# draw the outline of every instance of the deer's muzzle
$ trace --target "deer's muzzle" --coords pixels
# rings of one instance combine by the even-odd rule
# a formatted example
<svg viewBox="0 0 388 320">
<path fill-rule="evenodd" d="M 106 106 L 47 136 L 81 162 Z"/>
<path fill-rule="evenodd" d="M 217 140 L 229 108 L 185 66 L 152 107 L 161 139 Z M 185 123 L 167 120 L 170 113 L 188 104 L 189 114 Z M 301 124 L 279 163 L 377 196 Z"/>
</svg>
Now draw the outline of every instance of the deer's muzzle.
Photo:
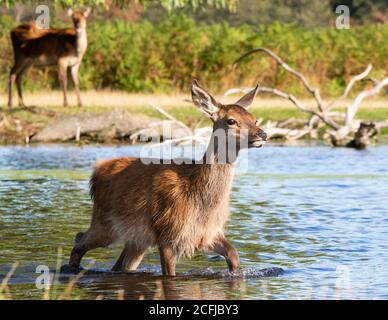
<svg viewBox="0 0 388 320">
<path fill-rule="evenodd" d="M 259 148 L 263 146 L 266 143 L 267 139 L 267 134 L 262 130 L 258 128 L 253 136 L 251 134 L 248 145 L 250 147 L 254 147 Z"/>
</svg>

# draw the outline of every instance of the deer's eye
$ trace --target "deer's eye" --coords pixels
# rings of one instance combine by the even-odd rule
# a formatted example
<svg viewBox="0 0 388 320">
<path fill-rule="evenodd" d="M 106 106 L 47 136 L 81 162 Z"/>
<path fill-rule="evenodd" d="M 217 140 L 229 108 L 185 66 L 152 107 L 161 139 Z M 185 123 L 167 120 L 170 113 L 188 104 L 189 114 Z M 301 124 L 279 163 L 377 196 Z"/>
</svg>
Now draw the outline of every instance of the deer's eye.
<svg viewBox="0 0 388 320">
<path fill-rule="evenodd" d="M 228 119 L 227 122 L 228 125 L 236 125 L 237 122 L 233 119 Z"/>
</svg>

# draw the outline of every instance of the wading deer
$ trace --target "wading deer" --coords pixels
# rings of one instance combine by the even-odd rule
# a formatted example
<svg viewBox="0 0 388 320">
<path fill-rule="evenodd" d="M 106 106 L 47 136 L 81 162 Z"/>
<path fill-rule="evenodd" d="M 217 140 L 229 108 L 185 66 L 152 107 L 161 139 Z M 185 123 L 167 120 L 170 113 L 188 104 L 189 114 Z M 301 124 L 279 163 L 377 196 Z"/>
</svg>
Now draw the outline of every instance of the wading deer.
<svg viewBox="0 0 388 320">
<path fill-rule="evenodd" d="M 126 245 L 112 270 L 119 271 L 136 270 L 147 248 L 158 246 L 163 275 L 175 275 L 176 260 L 181 256 L 192 256 L 195 250 L 213 251 L 225 257 L 229 270 L 233 272 L 239 270 L 239 258 L 237 252 L 225 238 L 223 228 L 229 216 L 228 209 L 229 197 L 233 176 L 233 166 L 239 150 L 244 147 L 260 147 L 264 145 L 267 135 L 257 125 L 256 118 L 245 109 L 253 102 L 258 86 L 234 104 L 223 105 L 218 102 L 194 80 L 191 87 L 192 99 L 195 105 L 209 116 L 213 122 L 213 133 L 203 161 L 180 164 L 144 163 L 144 159 L 134 158 L 120 158 L 100 161 L 96 165 L 90 181 L 90 193 L 94 203 L 91 225 L 88 231 L 79 233 L 75 236 L 75 244 L 72 250 L 68 268 L 72 271 L 79 271 L 81 259 L 87 251 L 99 247 L 104 247 L 119 241 Z M 217 131 L 226 135 L 226 148 L 233 144 L 236 149 L 225 157 L 225 147 L 221 146 L 218 139 L 213 139 Z M 231 138 L 235 138 L 235 143 L 231 143 Z"/>
<path fill-rule="evenodd" d="M 80 94 L 78 72 L 80 64 L 87 48 L 86 20 L 90 13 L 90 8 L 83 11 L 73 11 L 69 8 L 68 15 L 72 17 L 74 28 L 56 29 L 41 29 L 33 23 L 24 24 L 14 28 L 11 32 L 11 37 L 14 55 L 14 64 L 10 72 L 9 79 L 9 88 L 8 106 L 12 107 L 13 103 L 12 98 L 12 93 L 13 85 L 16 80 L 19 102 L 19 106 L 24 106 L 22 91 L 22 75 L 32 66 L 40 66 L 57 65 L 59 80 L 61 84 L 64 96 L 64 106 L 68 106 L 67 95 L 67 70 L 69 66 L 76 90 L 78 105 L 82 105 Z"/>
</svg>

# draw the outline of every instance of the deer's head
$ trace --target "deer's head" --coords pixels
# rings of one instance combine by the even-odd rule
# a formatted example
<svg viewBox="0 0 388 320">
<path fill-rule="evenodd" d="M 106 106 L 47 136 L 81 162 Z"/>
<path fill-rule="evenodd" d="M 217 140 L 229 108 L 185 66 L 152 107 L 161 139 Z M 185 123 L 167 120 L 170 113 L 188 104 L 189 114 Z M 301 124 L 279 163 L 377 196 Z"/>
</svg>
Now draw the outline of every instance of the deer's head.
<svg viewBox="0 0 388 320">
<path fill-rule="evenodd" d="M 213 122 L 213 130 L 224 130 L 228 136 L 232 135 L 237 139 L 238 148 L 246 146 L 249 148 L 254 147 L 258 148 L 263 146 L 267 139 L 267 134 L 257 126 L 257 118 L 246 109 L 251 105 L 259 87 L 258 85 L 251 91 L 245 95 L 236 102 L 232 104 L 223 105 L 215 100 L 206 90 L 199 86 L 197 81 L 193 80 L 191 88 L 192 98 L 195 105 L 208 116 Z"/>
<path fill-rule="evenodd" d="M 91 10 L 90 8 L 85 9 L 87 10 L 81 11 L 73 11 L 72 9 L 68 9 L 67 13 L 72 19 L 74 26 L 74 28 L 78 30 L 87 28 L 86 27 L 86 23 L 87 19 L 90 14 Z"/>
</svg>

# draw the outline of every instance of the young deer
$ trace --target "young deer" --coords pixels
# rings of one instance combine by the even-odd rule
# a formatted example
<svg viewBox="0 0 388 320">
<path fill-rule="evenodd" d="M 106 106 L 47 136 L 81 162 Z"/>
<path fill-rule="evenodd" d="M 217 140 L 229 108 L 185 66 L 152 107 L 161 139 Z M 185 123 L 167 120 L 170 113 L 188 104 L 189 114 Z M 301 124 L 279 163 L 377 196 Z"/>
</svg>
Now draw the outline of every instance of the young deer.
<svg viewBox="0 0 388 320">
<path fill-rule="evenodd" d="M 30 23 L 21 25 L 15 28 L 11 32 L 11 37 L 14 54 L 14 64 L 10 72 L 9 80 L 8 105 L 11 108 L 13 104 L 12 97 L 13 84 L 16 82 L 20 107 L 24 105 L 22 90 L 22 75 L 32 66 L 38 66 L 57 65 L 59 78 L 63 90 L 64 98 L 64 106 L 68 106 L 67 95 L 67 70 L 70 66 L 72 76 L 76 90 L 78 105 L 82 105 L 80 94 L 78 73 L 79 67 L 87 47 L 86 20 L 90 13 L 90 9 L 74 12 L 70 9 L 67 14 L 72 17 L 74 28 L 58 29 L 41 29 L 34 24 Z"/>
<path fill-rule="evenodd" d="M 147 248 L 157 246 L 159 250 L 163 275 L 175 275 L 176 259 L 182 256 L 192 256 L 195 250 L 210 250 L 224 256 L 231 272 L 239 270 L 239 258 L 237 252 L 225 238 L 223 228 L 229 216 L 228 209 L 229 196 L 233 177 L 233 164 L 239 150 L 245 143 L 245 147 L 262 147 L 266 140 L 266 133 L 256 126 L 256 118 L 246 110 L 255 97 L 258 86 L 239 100 L 235 104 L 225 105 L 220 104 L 194 80 L 191 89 L 193 103 L 209 116 L 213 122 L 213 132 L 211 142 L 204 157 L 207 162 L 179 164 L 175 163 L 165 164 L 146 164 L 140 158 L 120 158 L 98 162 L 90 181 L 90 193 L 94 202 L 91 226 L 87 232 L 77 234 L 69 263 L 70 270 L 75 271 L 79 269 L 81 259 L 86 252 L 97 247 L 105 247 L 115 242 L 120 241 L 125 243 L 125 247 L 112 270 L 117 271 L 136 270 Z M 213 139 L 216 133 L 221 131 L 226 134 L 226 141 L 229 145 L 231 137 L 235 137 L 236 156 L 223 157 L 219 139 Z"/>
</svg>

